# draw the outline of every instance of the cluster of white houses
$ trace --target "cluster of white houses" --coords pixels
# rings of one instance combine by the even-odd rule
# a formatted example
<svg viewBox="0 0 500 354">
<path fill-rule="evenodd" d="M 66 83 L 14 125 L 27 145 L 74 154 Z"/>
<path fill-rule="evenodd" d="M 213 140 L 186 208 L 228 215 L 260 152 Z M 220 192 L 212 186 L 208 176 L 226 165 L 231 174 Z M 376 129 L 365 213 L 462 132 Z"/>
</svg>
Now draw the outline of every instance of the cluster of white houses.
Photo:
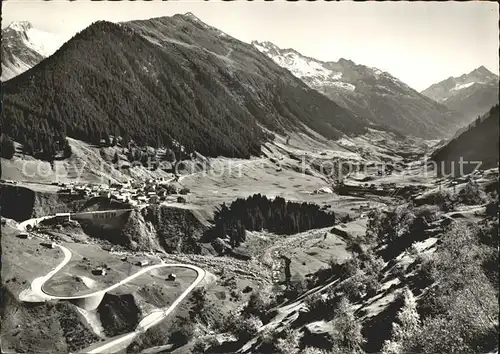
<svg viewBox="0 0 500 354">
<path fill-rule="evenodd" d="M 129 203 L 132 205 L 145 204 L 152 204 L 159 203 L 166 200 L 168 194 L 187 194 L 187 189 L 180 189 L 171 184 L 170 181 L 163 179 L 149 179 L 144 181 L 129 181 L 125 183 L 112 183 L 108 185 L 104 184 L 84 184 L 70 183 L 66 184 L 62 183 L 57 184 L 62 188 L 57 192 L 63 194 L 78 195 L 82 197 L 103 197 Z M 181 201 L 179 197 L 178 201 Z"/>
</svg>

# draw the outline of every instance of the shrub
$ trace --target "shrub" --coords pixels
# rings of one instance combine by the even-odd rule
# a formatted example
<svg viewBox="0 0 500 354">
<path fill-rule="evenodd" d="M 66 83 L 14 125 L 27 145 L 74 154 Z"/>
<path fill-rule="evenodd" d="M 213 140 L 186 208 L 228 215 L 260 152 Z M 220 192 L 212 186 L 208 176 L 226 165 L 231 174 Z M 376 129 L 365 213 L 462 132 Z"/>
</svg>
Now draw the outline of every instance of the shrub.
<svg viewBox="0 0 500 354">
<path fill-rule="evenodd" d="M 442 353 L 455 353 L 472 354 L 476 352 L 470 350 L 464 342 L 460 335 L 460 331 L 456 331 L 456 322 L 441 316 L 438 317 L 429 319 L 424 321 L 422 330 L 415 339 L 414 346 L 410 349 L 414 352 L 429 354 Z"/>
<path fill-rule="evenodd" d="M 420 207 L 415 210 L 415 214 L 417 218 L 421 218 L 425 219 L 428 223 L 435 221 L 439 219 L 439 214 L 440 210 L 439 206 L 435 205 L 426 205 Z"/>
<path fill-rule="evenodd" d="M 486 195 L 480 187 L 478 183 L 472 180 L 469 180 L 465 187 L 460 191 L 459 196 L 459 201 L 466 205 L 470 205 L 481 204 L 486 201 Z"/>
<path fill-rule="evenodd" d="M 396 240 L 409 231 L 415 220 L 415 216 L 412 205 L 408 204 L 403 204 L 385 212 L 375 210 L 369 213 L 369 218 L 367 228 L 366 237 L 370 240 L 378 240 L 383 242 L 387 240 L 392 241 Z"/>
<path fill-rule="evenodd" d="M 313 313 L 317 313 L 323 311 L 326 303 L 325 299 L 321 293 L 317 292 L 306 297 L 304 301 L 305 306 L 306 305 L 308 312 Z"/>
<path fill-rule="evenodd" d="M 183 321 L 181 325 L 170 335 L 169 342 L 173 344 L 177 347 L 177 346 L 181 346 L 186 344 L 192 339 L 194 332 L 194 324 L 188 321 Z"/>
<path fill-rule="evenodd" d="M 364 256 L 363 264 L 363 268 L 364 270 L 367 275 L 371 275 L 380 276 L 382 271 L 385 267 L 385 263 L 382 258 L 377 256 L 372 252 L 370 251 L 371 252 L 367 252 Z"/>
<path fill-rule="evenodd" d="M 298 354 L 299 352 L 300 338 L 300 334 L 298 330 L 287 330 L 284 338 L 278 338 L 275 345 L 276 353 L 283 354 Z"/>
<path fill-rule="evenodd" d="M 357 353 L 362 352 L 361 348 L 365 341 L 361 332 L 362 327 L 360 322 L 356 318 L 350 302 L 345 297 L 340 302 L 338 308 L 335 312 L 335 316 L 332 322 L 333 329 L 331 339 L 333 347 L 340 348 L 341 352 Z"/>
<path fill-rule="evenodd" d="M 192 321 L 201 315 L 207 303 L 206 292 L 206 291 L 203 287 L 199 287 L 199 288 L 194 289 L 192 293 L 191 292 L 191 297 L 193 305 L 190 312 L 190 317 Z"/>
<path fill-rule="evenodd" d="M 377 209 L 373 209 L 368 214 L 368 222 L 367 226 L 366 235 L 367 239 L 372 240 L 376 240 L 380 238 L 385 232 L 386 222 L 387 221 L 385 213 Z"/>
<path fill-rule="evenodd" d="M 184 187 L 179 191 L 179 194 L 183 195 L 187 195 L 190 191 L 188 188 Z"/>
<path fill-rule="evenodd" d="M 347 300 L 354 302 L 361 300 L 362 296 L 363 284 L 363 275 L 359 274 L 351 277 L 344 281 L 339 285 L 338 290 L 341 291 Z"/>
<path fill-rule="evenodd" d="M 278 331 L 277 328 L 272 328 L 268 327 L 259 332 L 259 340 L 261 344 L 259 352 L 265 353 L 288 354 L 298 354 L 300 350 L 299 348 L 301 335 L 299 331 L 295 330 L 285 329 L 281 331 Z"/>
<path fill-rule="evenodd" d="M 488 255 L 484 251 L 485 246 L 479 244 L 478 230 L 459 224 L 453 224 L 441 238 L 442 242 L 434 254 L 431 273 L 436 282 L 432 288 L 423 296 L 421 312 L 426 316 L 422 330 L 416 341 L 414 351 L 426 353 L 435 352 L 439 353 L 450 352 L 472 353 L 492 351 L 498 344 L 497 337 L 491 334 L 498 331 L 498 293 L 485 274 L 481 262 Z M 495 265 L 497 273 L 498 265 Z"/>
<path fill-rule="evenodd" d="M 259 332 L 258 336 L 261 344 L 260 348 L 262 352 L 276 352 L 276 348 L 275 345 L 282 334 L 278 331 L 276 327 L 265 327 L 264 329 Z"/>
<path fill-rule="evenodd" d="M 344 279 L 351 277 L 355 275 L 359 272 L 360 268 L 360 262 L 358 258 L 353 255 L 353 256 L 342 264 L 341 265 L 341 274 Z"/>
<path fill-rule="evenodd" d="M 216 252 L 221 255 L 223 255 L 227 252 L 231 250 L 231 247 L 227 242 L 220 238 L 215 238 L 211 243 L 211 244 Z"/>
<path fill-rule="evenodd" d="M 416 284 L 417 284 L 419 288 L 425 288 L 430 285 L 434 283 L 434 279 L 433 274 L 435 272 L 434 267 L 434 263 L 432 257 L 428 255 L 424 254 L 420 254 L 415 258 L 414 264 L 418 265 L 418 269 L 415 275 L 416 280 Z"/>
<path fill-rule="evenodd" d="M 260 291 L 258 292 L 254 292 L 250 295 L 249 300 L 247 304 L 243 310 L 243 314 L 247 316 L 251 315 L 259 317 L 262 320 L 265 316 L 269 307 L 270 303 L 270 299 L 264 297 Z"/>
<path fill-rule="evenodd" d="M 224 330 L 231 333 L 240 341 L 245 342 L 249 340 L 258 334 L 258 329 L 262 326 L 262 322 L 255 316 L 251 315 L 245 318 L 244 318 L 233 311 L 226 316 L 225 322 L 225 326 Z"/>
<path fill-rule="evenodd" d="M 176 188 L 172 185 L 170 184 L 166 184 L 168 185 L 164 185 L 163 187 L 166 193 L 170 195 L 171 194 L 176 194 L 177 192 L 177 188 Z"/>
<path fill-rule="evenodd" d="M 456 204 L 456 200 L 455 196 L 453 196 L 451 192 L 447 190 L 440 190 L 430 195 L 430 203 L 433 204 L 437 205 L 441 210 L 445 212 L 449 212 L 454 210 Z"/>
<path fill-rule="evenodd" d="M 376 295 L 380 289 L 381 285 L 378 279 L 377 275 L 373 274 L 371 275 L 366 275 L 363 281 L 363 286 L 367 297 L 372 297 Z"/>
<path fill-rule="evenodd" d="M 197 338 L 193 346 L 192 351 L 193 354 L 201 354 L 205 353 L 212 347 L 219 345 L 219 343 L 217 339 L 213 336 L 208 336 L 210 337 Z"/>
<path fill-rule="evenodd" d="M 293 279 L 289 282 L 288 288 L 286 292 L 286 297 L 290 299 L 297 297 L 303 293 L 308 290 L 307 283 L 305 279 L 301 276 L 298 276 Z"/>
</svg>

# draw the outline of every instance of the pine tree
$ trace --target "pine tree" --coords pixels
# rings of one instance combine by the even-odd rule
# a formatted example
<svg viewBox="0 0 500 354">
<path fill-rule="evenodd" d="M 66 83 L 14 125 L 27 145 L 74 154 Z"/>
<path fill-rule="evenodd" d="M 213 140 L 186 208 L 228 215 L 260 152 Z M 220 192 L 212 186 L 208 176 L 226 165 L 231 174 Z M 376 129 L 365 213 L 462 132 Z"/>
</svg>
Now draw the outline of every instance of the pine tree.
<svg viewBox="0 0 500 354">
<path fill-rule="evenodd" d="M 111 144 L 110 138 L 108 133 L 106 132 L 108 131 L 103 131 L 105 132 L 102 132 L 101 136 L 104 141 L 105 146 L 110 146 Z"/>
<path fill-rule="evenodd" d="M 405 288 L 403 293 L 404 299 L 404 303 L 397 316 L 397 322 L 393 322 L 392 335 L 392 339 L 384 342 L 382 350 L 382 354 L 401 354 L 407 352 L 410 348 L 411 342 L 419 330 L 421 325 L 419 315 L 417 309 L 417 304 L 413 294 L 409 288 Z"/>
<path fill-rule="evenodd" d="M 65 142 L 65 146 L 64 144 L 63 154 L 64 158 L 69 158 L 72 154 L 72 150 L 70 145 L 68 141 L 66 139 Z"/>
<path fill-rule="evenodd" d="M 362 326 L 360 322 L 356 318 L 350 302 L 346 298 L 342 298 L 339 303 L 337 310 L 335 312 L 335 316 L 332 322 L 333 327 L 332 336 L 333 346 L 349 353 L 358 353 L 362 351 L 362 346 L 365 341 L 361 332 Z"/>
<path fill-rule="evenodd" d="M 1 157 L 8 159 L 12 159 L 15 153 L 15 149 L 14 142 L 5 134 L 1 134 L 0 139 L 0 147 L 1 151 L 0 153 Z"/>
</svg>

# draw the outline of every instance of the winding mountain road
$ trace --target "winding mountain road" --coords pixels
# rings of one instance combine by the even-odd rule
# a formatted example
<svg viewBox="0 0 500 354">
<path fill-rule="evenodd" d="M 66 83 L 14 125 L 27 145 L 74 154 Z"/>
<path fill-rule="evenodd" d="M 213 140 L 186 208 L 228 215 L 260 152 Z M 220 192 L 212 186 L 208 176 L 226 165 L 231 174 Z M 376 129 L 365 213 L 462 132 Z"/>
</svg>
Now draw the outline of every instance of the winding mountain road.
<svg viewBox="0 0 500 354">
<path fill-rule="evenodd" d="M 67 248 L 58 244 L 54 244 L 64 253 L 64 259 L 53 269 L 45 275 L 34 279 L 31 284 L 31 289 L 23 290 L 19 296 L 19 300 L 27 302 L 38 302 L 50 300 L 80 300 L 94 297 L 98 298 L 100 302 L 105 293 L 110 291 L 152 270 L 165 267 L 185 268 L 193 270 L 197 273 L 197 277 L 171 305 L 165 308 L 154 310 L 143 318 L 139 323 L 134 331 L 111 339 L 105 343 L 97 343 L 81 351 L 81 353 L 112 353 L 123 349 L 134 340 L 136 336 L 146 331 L 166 318 L 191 292 L 202 280 L 206 274 L 204 270 L 194 265 L 178 263 L 172 264 L 162 263 L 143 268 L 137 272 L 105 289 L 96 291 L 85 295 L 69 296 L 59 296 L 46 293 L 43 289 L 43 285 L 57 273 L 71 260 L 72 252 Z M 50 218 L 54 216 L 46 216 L 40 218 L 30 219 L 20 223 L 19 227 L 23 231 L 27 231 L 27 226 L 36 224 L 43 220 Z"/>
</svg>

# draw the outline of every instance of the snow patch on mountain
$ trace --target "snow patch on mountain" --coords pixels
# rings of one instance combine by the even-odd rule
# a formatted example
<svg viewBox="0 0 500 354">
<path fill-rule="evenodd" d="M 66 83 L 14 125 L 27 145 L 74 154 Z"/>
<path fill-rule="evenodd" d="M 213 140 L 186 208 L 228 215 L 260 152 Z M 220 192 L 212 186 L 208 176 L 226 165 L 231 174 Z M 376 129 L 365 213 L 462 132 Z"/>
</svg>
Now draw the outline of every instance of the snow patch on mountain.
<svg viewBox="0 0 500 354">
<path fill-rule="evenodd" d="M 460 90 L 471 86 L 477 82 L 468 82 L 470 83 L 460 84 L 455 84 L 457 85 L 450 90 Z"/>
<path fill-rule="evenodd" d="M 355 85 L 349 83 L 343 82 L 333 82 L 331 83 L 333 86 L 337 86 L 339 88 L 351 91 L 355 91 Z"/>
<path fill-rule="evenodd" d="M 317 60 L 303 56 L 293 50 L 287 49 L 282 50 L 270 42 L 261 42 L 253 41 L 252 44 L 261 52 L 265 54 L 273 60 L 278 65 L 287 69 L 292 72 L 293 75 L 303 80 L 308 85 L 314 89 L 316 85 L 325 84 L 331 84 L 345 89 L 352 90 L 356 87 L 347 83 L 338 82 L 342 77 L 342 72 L 332 70 L 325 67 L 323 63 Z"/>
</svg>

